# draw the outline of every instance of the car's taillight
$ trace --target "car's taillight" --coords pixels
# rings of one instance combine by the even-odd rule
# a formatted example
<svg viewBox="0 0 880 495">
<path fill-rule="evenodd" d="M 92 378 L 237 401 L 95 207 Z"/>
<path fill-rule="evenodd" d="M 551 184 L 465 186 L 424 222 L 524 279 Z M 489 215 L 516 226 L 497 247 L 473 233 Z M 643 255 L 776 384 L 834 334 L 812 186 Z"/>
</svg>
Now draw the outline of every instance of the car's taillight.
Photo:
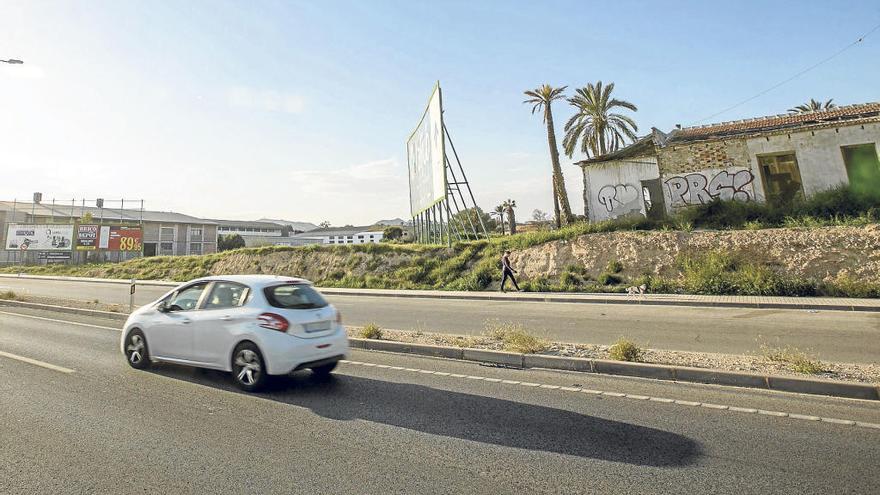
<svg viewBox="0 0 880 495">
<path fill-rule="evenodd" d="M 283 317 L 277 314 L 271 313 L 264 313 L 258 316 L 259 325 L 260 327 L 283 332 L 287 331 L 289 327 L 288 321 Z"/>
<path fill-rule="evenodd" d="M 336 313 L 336 317 L 335 319 L 337 324 L 342 325 L 342 319 L 341 312 L 337 310 Z"/>
</svg>

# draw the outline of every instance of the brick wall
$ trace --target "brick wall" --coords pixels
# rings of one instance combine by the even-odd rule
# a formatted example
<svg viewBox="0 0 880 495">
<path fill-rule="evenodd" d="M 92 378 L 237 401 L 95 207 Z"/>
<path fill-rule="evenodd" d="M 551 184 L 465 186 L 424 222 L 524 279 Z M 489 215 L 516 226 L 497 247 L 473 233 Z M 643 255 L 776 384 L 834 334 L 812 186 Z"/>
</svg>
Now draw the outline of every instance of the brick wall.
<svg viewBox="0 0 880 495">
<path fill-rule="evenodd" d="M 675 175 L 701 171 L 707 169 L 724 169 L 732 167 L 740 167 L 749 168 L 750 164 L 748 150 L 744 139 L 732 139 L 730 140 L 714 141 L 670 146 L 658 149 L 658 158 L 660 173 L 664 175 Z"/>
</svg>

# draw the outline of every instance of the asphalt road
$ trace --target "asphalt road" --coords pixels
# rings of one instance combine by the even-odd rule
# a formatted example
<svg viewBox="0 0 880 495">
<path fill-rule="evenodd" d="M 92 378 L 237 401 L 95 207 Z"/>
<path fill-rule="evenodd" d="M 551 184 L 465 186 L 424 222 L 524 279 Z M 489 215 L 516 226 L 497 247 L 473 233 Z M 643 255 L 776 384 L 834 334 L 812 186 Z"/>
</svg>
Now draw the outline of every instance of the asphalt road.
<svg viewBox="0 0 880 495">
<path fill-rule="evenodd" d="M 487 321 L 518 322 L 533 332 L 552 340 L 579 343 L 610 344 L 623 335 L 653 348 L 675 350 L 743 354 L 758 352 L 762 343 L 777 346 L 791 346 L 815 353 L 823 360 L 841 362 L 880 363 L 880 313 L 833 311 L 814 312 L 802 310 L 708 308 L 691 307 L 454 300 L 352 296 L 328 296 L 329 300 L 341 310 L 346 324 L 361 325 L 372 322 L 385 328 L 469 335 L 478 335 L 485 331 Z M 121 304 L 128 307 L 128 286 L 115 284 L 0 278 L 0 291 L 12 290 L 18 293 Z M 163 287 L 140 286 L 136 294 L 136 304 L 144 304 L 158 298 L 169 289 Z"/>
<path fill-rule="evenodd" d="M 44 312 L 2 309 L 0 316 L 0 493 L 633 493 L 879 493 L 880 484 L 875 468 L 880 454 L 880 429 L 754 413 L 750 408 L 880 424 L 880 403 L 542 370 L 514 370 L 446 360 L 356 350 L 331 380 L 319 380 L 306 371 L 274 382 L 268 393 L 249 395 L 237 392 L 225 374 L 164 365 L 145 372 L 129 368 L 118 350 L 118 323 Z M 606 394 L 585 393 L 583 389 L 603 390 Z"/>
</svg>

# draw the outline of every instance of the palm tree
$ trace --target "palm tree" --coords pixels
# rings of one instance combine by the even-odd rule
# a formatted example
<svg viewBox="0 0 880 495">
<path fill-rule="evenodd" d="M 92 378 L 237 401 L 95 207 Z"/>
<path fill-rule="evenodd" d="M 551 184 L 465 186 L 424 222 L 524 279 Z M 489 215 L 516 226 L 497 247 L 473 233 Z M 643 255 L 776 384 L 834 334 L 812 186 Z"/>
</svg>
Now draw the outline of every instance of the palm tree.
<svg viewBox="0 0 880 495">
<path fill-rule="evenodd" d="M 545 84 L 538 88 L 523 92 L 528 98 L 523 103 L 532 104 L 532 114 L 539 110 L 543 110 L 543 120 L 546 125 L 553 172 L 554 207 L 556 212 L 557 227 L 561 227 L 560 208 L 566 223 L 571 223 L 573 218 L 559 161 L 559 156 L 552 114 L 551 105 L 553 101 L 563 99 L 566 86 L 555 88 L 547 84 Z"/>
<path fill-rule="evenodd" d="M 516 224 L 515 219 L 514 208 L 516 208 L 516 204 L 515 200 L 508 199 L 501 205 L 504 209 L 505 214 L 506 212 L 509 227 L 508 228 L 511 235 L 516 234 Z"/>
<path fill-rule="evenodd" d="M 833 98 L 822 103 L 811 98 L 809 102 L 789 109 L 788 112 L 793 114 L 827 110 L 837 108 L 837 105 L 833 103 Z"/>
<path fill-rule="evenodd" d="M 499 216 L 499 224 L 501 228 L 503 236 L 506 233 L 504 223 L 504 218 L 505 208 L 504 204 L 500 204 L 494 208 L 492 214 Z"/>
<path fill-rule="evenodd" d="M 628 116 L 613 111 L 617 109 L 625 109 L 636 112 L 638 107 L 628 101 L 612 98 L 614 82 L 603 86 L 602 80 L 595 84 L 589 83 L 583 88 L 576 89 L 575 95 L 567 100 L 578 110 L 564 125 L 565 134 L 563 145 L 566 154 L 571 158 L 580 140 L 580 151 L 588 156 L 596 157 L 618 150 L 628 140 L 636 140 L 638 128 L 634 120 Z"/>
</svg>

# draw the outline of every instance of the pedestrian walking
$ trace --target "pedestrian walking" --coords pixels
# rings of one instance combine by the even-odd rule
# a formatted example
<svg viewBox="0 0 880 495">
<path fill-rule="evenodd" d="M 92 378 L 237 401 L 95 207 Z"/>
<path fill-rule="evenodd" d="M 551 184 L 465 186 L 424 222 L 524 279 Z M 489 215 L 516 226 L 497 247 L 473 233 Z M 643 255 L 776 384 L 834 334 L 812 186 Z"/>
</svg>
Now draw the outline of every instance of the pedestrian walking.
<svg viewBox="0 0 880 495">
<path fill-rule="evenodd" d="M 504 252 L 501 260 L 502 262 L 502 272 L 501 291 L 506 293 L 505 286 L 508 279 L 510 280 L 517 291 L 521 291 L 514 276 L 517 271 L 512 268 L 509 258 L 510 251 L 508 250 Z"/>
</svg>

